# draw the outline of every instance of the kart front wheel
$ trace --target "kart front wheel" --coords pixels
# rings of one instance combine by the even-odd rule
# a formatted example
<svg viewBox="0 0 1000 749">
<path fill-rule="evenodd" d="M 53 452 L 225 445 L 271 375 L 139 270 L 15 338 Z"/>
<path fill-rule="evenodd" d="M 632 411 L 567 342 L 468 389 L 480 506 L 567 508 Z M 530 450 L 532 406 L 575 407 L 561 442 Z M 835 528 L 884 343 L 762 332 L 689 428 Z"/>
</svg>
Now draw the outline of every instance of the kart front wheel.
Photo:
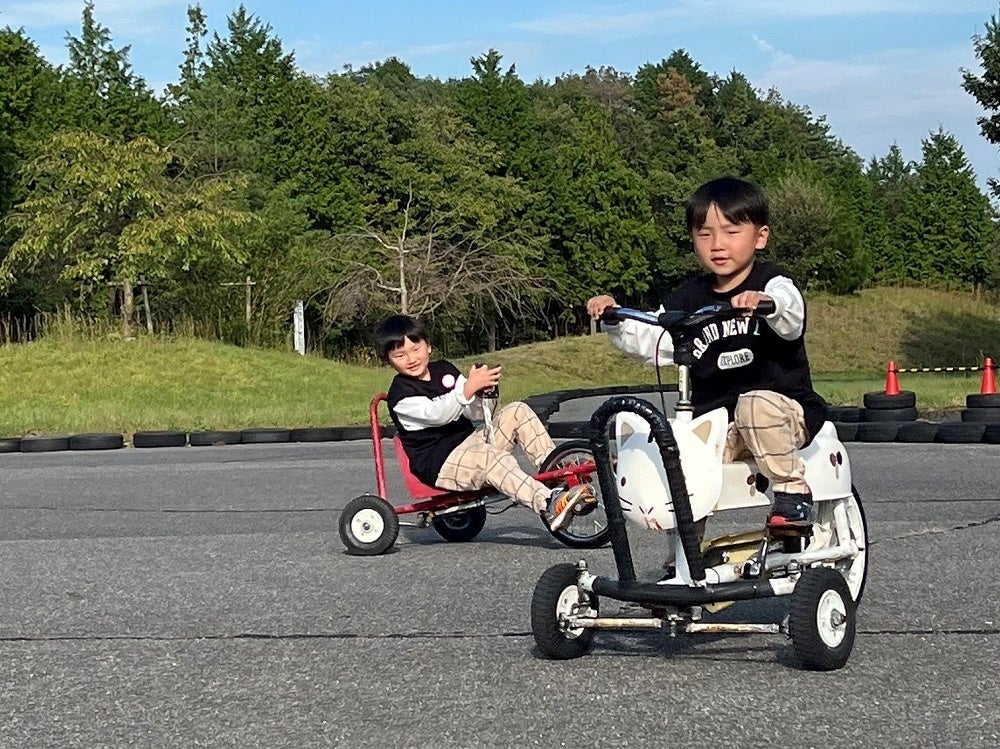
<svg viewBox="0 0 1000 749">
<path fill-rule="evenodd" d="M 837 571 L 822 566 L 805 570 L 793 589 L 789 609 L 789 633 L 796 653 L 805 668 L 826 671 L 839 669 L 845 665 L 852 651 L 856 632 L 856 605 L 844 577 Z"/>
<path fill-rule="evenodd" d="M 452 513 L 435 516 L 432 521 L 433 526 L 440 536 L 449 542 L 466 542 L 475 538 L 485 526 L 487 516 L 486 507 L 475 507 L 465 511 Z"/>
<path fill-rule="evenodd" d="M 362 495 L 350 501 L 341 513 L 338 532 L 349 554 L 365 556 L 381 555 L 394 545 L 399 533 L 399 521 L 395 510 L 390 503 L 380 497 L 369 495 Z"/>
<path fill-rule="evenodd" d="M 591 650 L 595 629 L 571 627 L 567 618 L 574 615 L 597 616 L 599 612 L 599 601 L 594 594 L 581 592 L 577 585 L 577 568 L 571 564 L 559 564 L 551 567 L 543 573 L 536 585 L 532 598 L 530 615 L 533 636 L 540 651 L 546 658 L 558 660 L 575 659 L 585 654 Z"/>
</svg>

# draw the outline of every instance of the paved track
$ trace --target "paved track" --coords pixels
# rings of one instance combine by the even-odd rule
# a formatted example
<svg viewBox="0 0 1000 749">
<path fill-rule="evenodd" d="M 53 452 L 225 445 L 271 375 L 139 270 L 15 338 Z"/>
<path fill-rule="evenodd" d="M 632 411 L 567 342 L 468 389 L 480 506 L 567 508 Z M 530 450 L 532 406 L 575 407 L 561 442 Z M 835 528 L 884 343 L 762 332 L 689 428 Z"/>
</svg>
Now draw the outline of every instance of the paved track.
<svg viewBox="0 0 1000 749">
<path fill-rule="evenodd" d="M 823 674 L 798 670 L 790 642 L 781 635 L 668 638 L 660 633 L 599 633 L 593 654 L 572 662 L 539 659 L 528 627 L 528 603 L 537 578 L 548 565 L 584 557 L 598 572 L 613 574 L 611 550 L 571 551 L 547 536 L 531 513 L 518 509 L 490 519 L 479 540 L 469 544 L 445 544 L 431 530 L 404 530 L 395 552 L 375 559 L 346 556 L 336 535 L 338 512 L 351 497 L 374 488 L 368 442 L 0 455 L 4 487 L 0 504 L 0 645 L 3 655 L 0 747 L 548 747 L 759 746 L 995 749 L 1000 743 L 1000 578 L 1000 448 L 986 445 L 848 445 L 870 523 L 872 567 L 854 652 L 845 670 Z M 782 601 L 732 607 L 746 618 L 776 621 L 784 614 Z M 637 544 L 644 573 L 656 575 L 657 535 L 643 533 Z"/>
</svg>

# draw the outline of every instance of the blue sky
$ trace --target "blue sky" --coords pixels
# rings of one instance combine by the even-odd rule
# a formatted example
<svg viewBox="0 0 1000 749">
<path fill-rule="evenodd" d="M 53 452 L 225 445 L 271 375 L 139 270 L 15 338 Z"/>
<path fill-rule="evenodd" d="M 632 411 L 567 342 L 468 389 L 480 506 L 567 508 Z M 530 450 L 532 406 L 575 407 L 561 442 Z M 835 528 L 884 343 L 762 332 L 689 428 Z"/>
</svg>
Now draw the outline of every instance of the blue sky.
<svg viewBox="0 0 1000 749">
<path fill-rule="evenodd" d="M 723 75 L 738 69 L 760 90 L 777 89 L 785 99 L 826 118 L 832 132 L 865 159 L 883 156 L 895 142 L 907 159 L 920 160 L 921 140 L 940 127 L 957 137 L 983 186 L 987 177 L 1000 177 L 1000 149 L 981 138 L 976 120 L 982 113 L 976 101 L 961 89 L 961 67 L 978 70 L 971 40 L 1000 9 L 997 0 L 746 0 L 726 2 L 707 0 L 556 0 L 469 2 L 404 2 L 400 0 L 244 0 L 247 10 L 269 25 L 303 70 L 320 75 L 397 56 L 417 75 L 444 79 L 469 75 L 469 59 L 495 47 L 526 82 L 605 65 L 630 74 L 647 62 L 658 62 L 681 47 L 708 72 Z M 185 45 L 187 0 L 95 0 L 95 19 L 110 29 L 115 46 L 131 45 L 132 68 L 157 91 L 175 79 Z M 79 35 L 83 0 L 0 0 L 0 26 L 21 27 L 53 64 L 66 62 L 66 34 Z M 225 21 L 239 1 L 202 0 L 211 31 L 225 35 Z"/>
</svg>

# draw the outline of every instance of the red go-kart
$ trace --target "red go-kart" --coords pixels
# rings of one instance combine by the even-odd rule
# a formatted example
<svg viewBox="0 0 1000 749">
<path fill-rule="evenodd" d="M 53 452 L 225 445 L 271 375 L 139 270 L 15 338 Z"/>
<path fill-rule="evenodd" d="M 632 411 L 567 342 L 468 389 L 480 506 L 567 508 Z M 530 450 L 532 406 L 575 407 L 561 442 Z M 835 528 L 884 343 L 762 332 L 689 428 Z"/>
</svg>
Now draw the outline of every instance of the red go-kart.
<svg viewBox="0 0 1000 749">
<path fill-rule="evenodd" d="M 388 501 L 381 426 L 378 418 L 380 405 L 387 397 L 381 392 L 370 403 L 370 420 L 377 489 L 377 495 L 365 494 L 350 501 L 341 513 L 339 524 L 340 536 L 348 552 L 357 555 L 378 555 L 386 552 L 395 544 L 401 524 L 423 528 L 430 526 L 447 541 L 462 542 L 474 539 L 484 527 L 487 514 L 497 514 L 518 505 L 511 499 L 488 486 L 476 491 L 454 492 L 425 485 L 410 472 L 408 460 L 398 436 L 392 436 L 395 453 L 410 500 L 396 505 Z M 589 441 L 571 440 L 558 445 L 545 461 L 535 478 L 550 487 L 571 486 L 589 482 L 597 494 L 598 501 L 591 511 L 573 516 L 572 521 L 559 531 L 548 531 L 562 543 L 572 548 L 596 548 L 608 540 L 608 525 L 596 473 L 596 466 Z M 414 516 L 412 521 L 401 521 L 402 516 Z"/>
</svg>

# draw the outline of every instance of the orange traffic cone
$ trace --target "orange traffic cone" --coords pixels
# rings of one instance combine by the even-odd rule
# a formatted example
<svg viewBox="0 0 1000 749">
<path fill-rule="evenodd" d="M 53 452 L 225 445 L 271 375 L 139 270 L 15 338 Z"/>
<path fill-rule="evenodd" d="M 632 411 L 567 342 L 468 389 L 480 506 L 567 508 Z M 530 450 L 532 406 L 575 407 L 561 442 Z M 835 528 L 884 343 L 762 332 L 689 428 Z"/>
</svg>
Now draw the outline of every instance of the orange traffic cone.
<svg viewBox="0 0 1000 749">
<path fill-rule="evenodd" d="M 889 361 L 885 389 L 885 395 L 899 395 L 900 393 L 898 378 L 898 370 L 894 361 Z"/>
<path fill-rule="evenodd" d="M 986 357 L 984 361 L 981 385 L 981 394 L 996 394 L 997 392 L 995 373 L 996 366 L 990 357 Z"/>
</svg>

